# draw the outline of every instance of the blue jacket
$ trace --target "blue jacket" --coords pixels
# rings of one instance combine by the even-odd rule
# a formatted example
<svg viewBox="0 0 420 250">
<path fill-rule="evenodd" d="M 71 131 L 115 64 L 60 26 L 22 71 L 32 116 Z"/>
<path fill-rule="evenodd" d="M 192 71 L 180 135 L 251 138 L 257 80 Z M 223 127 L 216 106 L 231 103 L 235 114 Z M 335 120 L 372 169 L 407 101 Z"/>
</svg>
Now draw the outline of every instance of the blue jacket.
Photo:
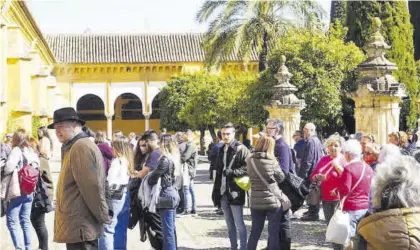
<svg viewBox="0 0 420 250">
<path fill-rule="evenodd" d="M 314 135 L 309 137 L 305 143 L 304 151 L 300 168 L 299 175 L 301 178 L 305 179 L 309 178 L 310 175 L 313 170 L 321 158 L 324 156 L 323 147 L 322 143 L 316 135 Z"/>
<path fill-rule="evenodd" d="M 296 157 L 301 160 L 303 157 L 304 149 L 305 145 L 305 141 L 304 139 L 300 139 L 300 140 L 296 142 L 294 146 L 294 150 L 296 151 Z"/>
<path fill-rule="evenodd" d="M 281 169 L 282 169 L 284 173 L 294 172 L 295 171 L 290 147 L 289 146 L 284 140 L 282 137 L 276 140 L 276 141 L 274 154 L 278 161 Z"/>
</svg>

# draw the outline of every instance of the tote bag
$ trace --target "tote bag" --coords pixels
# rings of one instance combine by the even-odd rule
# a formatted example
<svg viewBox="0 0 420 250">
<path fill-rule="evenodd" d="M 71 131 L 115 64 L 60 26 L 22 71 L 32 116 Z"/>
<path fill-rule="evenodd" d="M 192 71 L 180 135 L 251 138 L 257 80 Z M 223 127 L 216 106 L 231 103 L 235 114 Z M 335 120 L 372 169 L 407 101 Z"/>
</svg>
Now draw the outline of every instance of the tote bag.
<svg viewBox="0 0 420 250">
<path fill-rule="evenodd" d="M 6 197 L 6 201 L 8 201 L 14 198 L 21 196 L 20 186 L 19 179 L 18 170 L 16 169 L 15 168 L 10 179 L 9 185 L 7 191 Z"/>
<path fill-rule="evenodd" d="M 359 179 L 355 185 L 350 191 L 348 195 L 341 200 L 338 207 L 334 213 L 328 225 L 326 233 L 326 241 L 343 245 L 345 244 L 350 234 L 350 219 L 348 213 L 343 212 L 343 206 L 345 201 L 349 194 L 353 192 L 355 188 L 359 185 L 364 175 L 366 167 L 366 165 L 364 162 L 362 173 Z"/>
</svg>

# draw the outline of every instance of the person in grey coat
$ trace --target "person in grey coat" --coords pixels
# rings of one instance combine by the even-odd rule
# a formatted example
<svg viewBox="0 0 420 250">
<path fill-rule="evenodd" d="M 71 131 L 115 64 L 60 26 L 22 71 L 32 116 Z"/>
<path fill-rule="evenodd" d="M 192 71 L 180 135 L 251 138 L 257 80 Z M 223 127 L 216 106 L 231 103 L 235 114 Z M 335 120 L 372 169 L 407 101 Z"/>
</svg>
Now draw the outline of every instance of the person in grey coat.
<svg viewBox="0 0 420 250">
<path fill-rule="evenodd" d="M 309 188 L 310 182 L 310 176 L 315 167 L 319 161 L 324 155 L 323 146 L 316 134 L 316 126 L 312 123 L 307 123 L 304 128 L 304 137 L 306 141 L 305 144 L 304 151 L 301 164 L 301 167 L 299 171 L 299 176 L 304 179 Z M 304 215 L 301 219 L 304 221 L 315 221 L 319 219 L 319 205 L 312 206 L 312 204 L 309 208 L 308 213 Z"/>
<path fill-rule="evenodd" d="M 265 224 L 265 219 L 268 218 L 268 231 L 270 242 L 268 248 L 270 250 L 275 250 L 280 249 L 280 224 L 282 216 L 282 210 L 285 210 L 276 195 L 282 193 L 278 185 L 285 179 L 285 175 L 279 165 L 274 154 L 275 140 L 269 136 L 264 136 L 257 141 L 255 148 L 255 152 L 247 161 L 247 171 L 252 183 L 250 201 L 252 224 L 251 233 L 248 241 L 247 250 L 255 250 Z"/>
</svg>

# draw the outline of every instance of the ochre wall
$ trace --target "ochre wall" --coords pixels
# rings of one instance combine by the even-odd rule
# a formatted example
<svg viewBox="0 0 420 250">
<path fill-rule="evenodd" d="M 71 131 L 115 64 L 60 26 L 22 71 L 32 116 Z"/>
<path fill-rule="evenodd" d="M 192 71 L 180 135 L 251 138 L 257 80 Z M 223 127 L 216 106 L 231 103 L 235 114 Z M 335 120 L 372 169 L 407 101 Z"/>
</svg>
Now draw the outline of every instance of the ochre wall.
<svg viewBox="0 0 420 250">
<path fill-rule="evenodd" d="M 114 131 L 119 130 L 123 131 L 124 135 L 128 135 L 131 132 L 135 132 L 137 135 L 145 132 L 145 120 L 113 120 L 112 125 L 112 130 Z M 107 130 L 106 120 L 103 120 L 99 121 L 87 121 L 86 124 L 88 127 L 94 131 L 100 130 L 104 131 L 108 131 Z M 150 128 L 160 132 L 159 126 L 160 124 L 160 120 L 158 119 L 153 119 L 149 121 L 150 127 Z"/>
</svg>

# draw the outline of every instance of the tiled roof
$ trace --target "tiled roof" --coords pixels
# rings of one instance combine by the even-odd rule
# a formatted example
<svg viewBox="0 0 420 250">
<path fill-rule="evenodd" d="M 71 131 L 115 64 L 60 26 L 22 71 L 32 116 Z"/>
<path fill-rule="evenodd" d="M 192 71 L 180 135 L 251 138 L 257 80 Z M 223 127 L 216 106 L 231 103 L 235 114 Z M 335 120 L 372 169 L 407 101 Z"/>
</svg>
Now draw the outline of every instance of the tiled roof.
<svg viewBox="0 0 420 250">
<path fill-rule="evenodd" d="M 203 34 L 192 33 L 190 34 L 128 34 L 124 35 L 118 34 L 109 34 L 105 35 L 91 34 L 82 34 L 72 35 L 68 34 L 56 35 L 45 35 L 46 39 L 58 63 L 65 64 L 79 64 L 83 63 L 87 64 L 126 63 L 162 63 L 185 62 L 199 62 L 204 61 L 204 51 L 201 46 L 203 39 Z M 254 50 L 252 54 L 251 61 L 257 61 L 257 54 Z M 240 61 L 234 56 L 230 56 L 227 61 Z"/>
</svg>

